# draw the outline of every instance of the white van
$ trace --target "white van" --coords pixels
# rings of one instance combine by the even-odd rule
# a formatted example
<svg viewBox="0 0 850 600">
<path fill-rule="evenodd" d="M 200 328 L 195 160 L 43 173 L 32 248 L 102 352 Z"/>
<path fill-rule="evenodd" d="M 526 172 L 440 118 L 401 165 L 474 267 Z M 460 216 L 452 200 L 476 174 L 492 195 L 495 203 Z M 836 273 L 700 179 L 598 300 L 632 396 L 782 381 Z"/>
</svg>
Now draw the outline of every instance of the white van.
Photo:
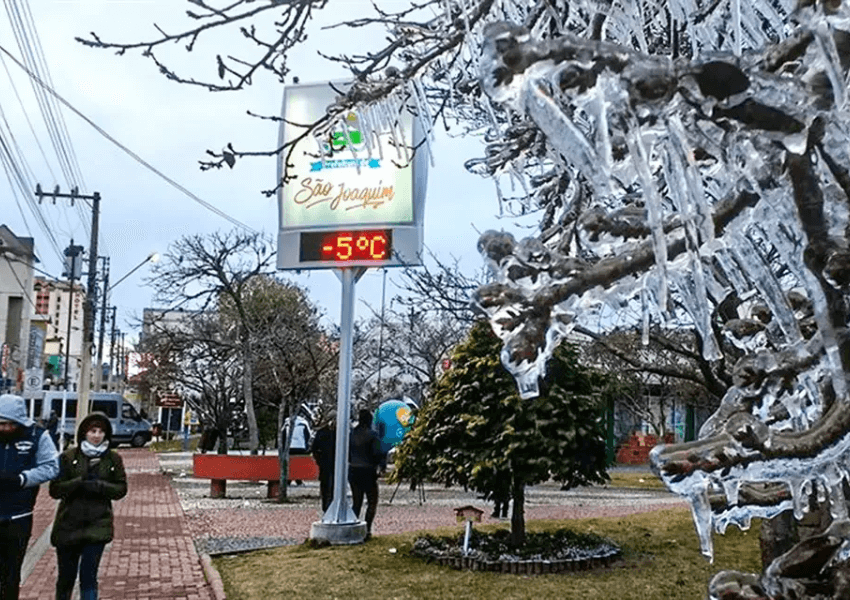
<svg viewBox="0 0 850 600">
<path fill-rule="evenodd" d="M 107 415 L 112 426 L 113 433 L 112 442 L 114 446 L 124 443 L 136 447 L 142 447 L 152 439 L 151 423 L 141 417 L 133 405 L 128 402 L 121 394 L 104 392 L 90 392 L 89 397 L 89 412 L 101 412 Z M 61 422 L 56 432 L 64 434 L 66 442 L 76 439 L 77 392 L 67 392 L 64 427 L 62 427 L 63 406 L 63 398 L 66 392 L 60 391 L 45 391 L 41 398 L 35 397 L 27 400 L 30 416 L 35 419 L 41 419 L 44 424 L 48 423 L 52 411 Z"/>
</svg>

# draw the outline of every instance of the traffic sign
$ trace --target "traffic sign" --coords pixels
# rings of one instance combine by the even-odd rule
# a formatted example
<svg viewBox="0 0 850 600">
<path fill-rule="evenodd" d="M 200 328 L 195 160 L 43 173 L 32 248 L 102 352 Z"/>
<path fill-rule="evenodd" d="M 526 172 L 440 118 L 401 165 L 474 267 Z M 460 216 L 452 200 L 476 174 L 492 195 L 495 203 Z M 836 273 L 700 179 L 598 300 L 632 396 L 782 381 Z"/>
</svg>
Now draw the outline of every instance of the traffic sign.
<svg viewBox="0 0 850 600">
<path fill-rule="evenodd" d="M 43 377 L 41 369 L 27 369 L 25 380 L 25 391 L 30 392 L 41 390 L 43 385 Z"/>
</svg>

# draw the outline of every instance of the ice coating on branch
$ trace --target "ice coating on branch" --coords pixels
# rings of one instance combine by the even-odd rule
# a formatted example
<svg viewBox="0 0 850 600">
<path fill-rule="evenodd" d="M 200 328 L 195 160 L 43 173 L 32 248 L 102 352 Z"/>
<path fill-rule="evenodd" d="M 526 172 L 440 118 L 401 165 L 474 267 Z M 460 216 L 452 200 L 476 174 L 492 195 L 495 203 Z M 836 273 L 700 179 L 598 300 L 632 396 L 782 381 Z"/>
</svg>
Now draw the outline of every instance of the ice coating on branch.
<svg viewBox="0 0 850 600">
<path fill-rule="evenodd" d="M 517 378 L 523 397 L 535 395 L 550 352 L 576 324 L 600 332 L 655 323 L 681 324 L 698 329 L 707 359 L 719 359 L 721 341 L 731 343 L 746 353 L 735 367 L 732 387 L 696 442 L 655 449 L 652 466 L 670 488 L 690 500 L 702 552 L 712 557 L 711 529 L 724 530 L 729 523 L 747 528 L 753 517 L 769 518 L 791 508 L 799 519 L 808 508 L 810 495 L 828 503 L 835 519 L 847 518 L 843 488 L 850 459 L 850 405 L 847 398 L 848 322 L 850 168 L 847 95 L 850 12 L 845 4 L 815 2 L 794 12 L 794 2 L 763 0 L 759 2 L 681 0 L 658 3 L 615 3 L 596 29 L 590 9 L 582 22 L 573 10 L 557 35 L 542 36 L 518 23 L 492 23 L 484 29 L 480 80 L 482 89 L 500 109 L 531 121 L 544 136 L 551 168 L 571 178 L 575 212 L 564 211 L 563 234 L 517 241 L 503 232 L 485 232 L 478 245 L 496 277 L 480 289 L 475 300 L 504 342 L 503 362 Z M 715 309 L 732 294 L 740 299 L 739 318 L 729 322 L 718 340 Z M 516 132 L 514 121 L 497 121 L 494 127 Z"/>
</svg>

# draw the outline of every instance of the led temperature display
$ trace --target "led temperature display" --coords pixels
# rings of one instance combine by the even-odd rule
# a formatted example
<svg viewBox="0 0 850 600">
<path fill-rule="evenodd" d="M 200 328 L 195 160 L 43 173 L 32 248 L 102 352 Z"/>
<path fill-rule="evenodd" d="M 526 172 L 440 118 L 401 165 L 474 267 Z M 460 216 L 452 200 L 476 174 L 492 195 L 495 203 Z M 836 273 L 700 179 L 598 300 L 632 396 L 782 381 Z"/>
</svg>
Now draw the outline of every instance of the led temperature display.
<svg viewBox="0 0 850 600">
<path fill-rule="evenodd" d="M 360 261 L 385 261 L 390 259 L 392 255 L 392 229 L 381 229 L 377 230 L 308 232 L 300 232 L 300 262 L 333 262 L 342 263 Z"/>
</svg>

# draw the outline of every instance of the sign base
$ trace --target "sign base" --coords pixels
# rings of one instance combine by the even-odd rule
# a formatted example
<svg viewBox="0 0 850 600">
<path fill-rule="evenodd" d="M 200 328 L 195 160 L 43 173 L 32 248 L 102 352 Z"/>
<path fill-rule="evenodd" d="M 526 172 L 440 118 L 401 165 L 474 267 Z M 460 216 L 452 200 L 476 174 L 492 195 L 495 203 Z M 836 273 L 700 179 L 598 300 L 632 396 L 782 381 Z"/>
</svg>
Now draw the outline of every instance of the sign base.
<svg viewBox="0 0 850 600">
<path fill-rule="evenodd" d="M 367 526 L 364 521 L 358 521 L 351 523 L 326 523 L 318 521 L 311 524 L 310 539 L 326 541 L 333 545 L 350 545 L 362 543 L 366 540 Z"/>
</svg>

